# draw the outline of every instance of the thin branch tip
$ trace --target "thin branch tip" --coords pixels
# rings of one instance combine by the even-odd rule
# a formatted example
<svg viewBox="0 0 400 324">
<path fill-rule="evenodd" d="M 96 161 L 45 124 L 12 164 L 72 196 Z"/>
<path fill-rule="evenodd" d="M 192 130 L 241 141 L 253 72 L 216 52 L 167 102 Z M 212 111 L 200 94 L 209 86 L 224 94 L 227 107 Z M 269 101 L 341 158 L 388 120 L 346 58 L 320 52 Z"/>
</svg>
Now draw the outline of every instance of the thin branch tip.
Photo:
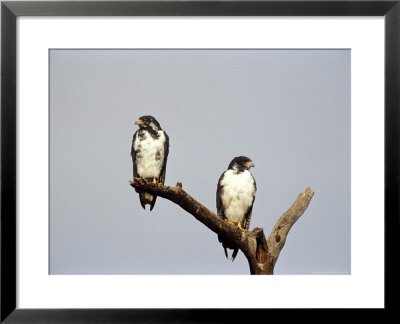
<svg viewBox="0 0 400 324">
<path fill-rule="evenodd" d="M 307 186 L 304 192 L 305 193 L 309 195 L 314 195 L 314 191 L 309 187 L 311 186 Z"/>
</svg>

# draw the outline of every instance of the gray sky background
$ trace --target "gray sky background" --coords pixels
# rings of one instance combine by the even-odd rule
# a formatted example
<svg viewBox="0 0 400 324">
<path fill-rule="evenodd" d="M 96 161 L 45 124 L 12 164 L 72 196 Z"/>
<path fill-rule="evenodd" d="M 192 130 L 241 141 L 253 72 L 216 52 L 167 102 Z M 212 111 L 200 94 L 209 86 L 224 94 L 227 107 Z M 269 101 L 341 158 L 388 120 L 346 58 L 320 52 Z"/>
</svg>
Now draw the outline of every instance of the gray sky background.
<svg viewBox="0 0 400 324">
<path fill-rule="evenodd" d="M 175 185 L 179 180 L 187 192 L 210 209 L 216 211 L 215 193 L 218 179 L 233 157 L 244 154 L 254 160 L 255 168 L 251 170 L 257 182 L 257 191 L 250 228 L 262 227 L 268 236 L 279 216 L 289 208 L 299 194 L 309 185 L 315 192 L 309 208 L 292 228 L 275 267 L 275 274 L 351 274 L 350 161 L 350 50 L 50 50 L 50 274 L 249 274 L 248 262 L 241 251 L 233 263 L 225 259 L 223 249 L 215 234 L 178 206 L 159 197 L 152 212 L 142 209 L 138 196 L 128 181 L 133 179 L 130 149 L 133 134 L 138 127 L 133 123 L 142 115 L 154 115 L 170 138 L 170 150 L 165 185 Z"/>
</svg>

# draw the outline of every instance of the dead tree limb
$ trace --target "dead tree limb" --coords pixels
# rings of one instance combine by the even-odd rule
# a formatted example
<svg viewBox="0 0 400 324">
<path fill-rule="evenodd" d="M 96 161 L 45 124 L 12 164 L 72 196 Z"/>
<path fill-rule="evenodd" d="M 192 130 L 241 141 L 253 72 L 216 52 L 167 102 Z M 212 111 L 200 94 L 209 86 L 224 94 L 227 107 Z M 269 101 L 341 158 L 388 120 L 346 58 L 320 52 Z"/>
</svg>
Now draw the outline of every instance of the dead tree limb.
<svg viewBox="0 0 400 324">
<path fill-rule="evenodd" d="M 166 186 L 147 182 L 143 179 L 135 178 L 134 181 L 130 181 L 131 186 L 138 192 L 145 191 L 167 199 L 178 205 L 214 232 L 222 235 L 225 239 L 229 240 L 239 248 L 244 254 L 248 260 L 251 274 L 273 274 L 274 266 L 285 243 L 288 232 L 293 225 L 305 211 L 309 204 L 314 193 L 308 186 L 304 192 L 299 194 L 297 198 L 290 208 L 281 216 L 275 225 L 267 240 L 262 229 L 257 227 L 250 231 L 242 231 L 222 220 L 214 213 L 193 198 L 182 189 L 182 184 L 178 182 L 175 187 Z"/>
</svg>

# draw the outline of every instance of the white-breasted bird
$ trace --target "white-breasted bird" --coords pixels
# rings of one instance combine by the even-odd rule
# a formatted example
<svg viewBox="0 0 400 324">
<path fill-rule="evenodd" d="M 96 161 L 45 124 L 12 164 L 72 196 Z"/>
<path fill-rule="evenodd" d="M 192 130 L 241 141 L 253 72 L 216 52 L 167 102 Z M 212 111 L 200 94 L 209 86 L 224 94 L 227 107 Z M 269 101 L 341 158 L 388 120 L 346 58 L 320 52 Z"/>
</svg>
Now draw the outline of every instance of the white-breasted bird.
<svg viewBox="0 0 400 324">
<path fill-rule="evenodd" d="M 158 121 L 152 116 L 142 116 L 134 123 L 139 126 L 139 129 L 134 133 L 131 148 L 131 155 L 133 163 L 133 178 L 142 178 L 149 182 L 164 184 L 166 172 L 167 161 L 169 150 L 169 138 L 165 131 L 161 127 Z M 140 202 L 144 210 L 146 204 L 150 204 L 150 210 L 152 210 L 155 204 L 157 196 L 147 192 L 139 193 Z"/>
<path fill-rule="evenodd" d="M 227 170 L 221 174 L 218 182 L 216 195 L 217 215 L 222 219 L 242 230 L 248 230 L 249 228 L 256 191 L 256 182 L 249 169 L 255 165 L 249 157 L 242 156 L 234 158 L 230 163 Z M 230 244 L 220 235 L 218 235 L 219 242 L 222 243 L 227 259 L 228 257 L 227 248 L 233 249 L 233 251 L 231 259 L 234 260 L 238 252 L 238 248 Z"/>
</svg>

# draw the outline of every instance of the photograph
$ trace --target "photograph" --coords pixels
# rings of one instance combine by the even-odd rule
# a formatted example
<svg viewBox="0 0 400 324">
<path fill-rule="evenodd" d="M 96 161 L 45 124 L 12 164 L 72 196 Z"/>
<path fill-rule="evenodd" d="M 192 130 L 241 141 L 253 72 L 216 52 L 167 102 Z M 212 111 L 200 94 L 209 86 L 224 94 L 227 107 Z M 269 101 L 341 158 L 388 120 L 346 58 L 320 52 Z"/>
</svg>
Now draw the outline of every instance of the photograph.
<svg viewBox="0 0 400 324">
<path fill-rule="evenodd" d="M 49 53 L 49 275 L 248 275 L 256 273 L 266 265 L 274 275 L 351 275 L 351 49 L 74 49 L 50 48 Z M 307 205 L 299 212 L 300 199 L 308 195 Z M 271 255 L 274 261 L 266 262 Z"/>
<path fill-rule="evenodd" d="M 313 311 L 318 310 L 393 310 L 399 304 L 391 297 L 399 277 L 391 263 L 399 240 L 399 186 L 400 0 L 227 1 L 123 1 L 1 0 L 1 144 L 0 323 L 222 323 L 239 321 L 238 312 L 252 319 L 284 314 L 289 310 Z"/>
</svg>

